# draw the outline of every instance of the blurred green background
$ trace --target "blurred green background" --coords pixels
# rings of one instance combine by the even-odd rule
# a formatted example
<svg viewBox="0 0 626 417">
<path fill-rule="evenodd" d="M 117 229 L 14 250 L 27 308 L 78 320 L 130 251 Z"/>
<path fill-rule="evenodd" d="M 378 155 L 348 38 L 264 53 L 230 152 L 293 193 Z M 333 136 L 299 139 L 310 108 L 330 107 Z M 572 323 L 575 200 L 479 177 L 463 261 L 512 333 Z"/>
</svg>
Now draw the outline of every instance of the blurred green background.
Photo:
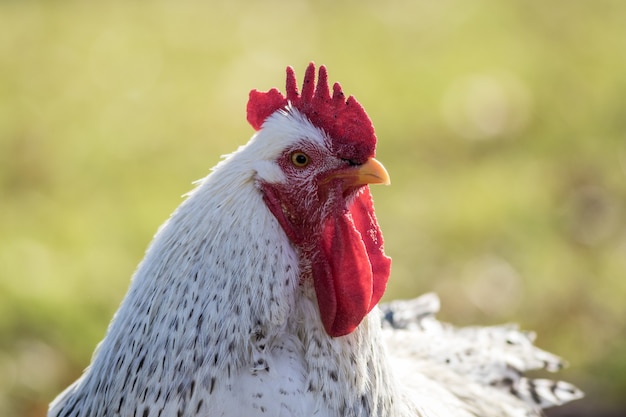
<svg viewBox="0 0 626 417">
<path fill-rule="evenodd" d="M 572 365 L 559 376 L 582 386 L 588 396 L 567 409 L 599 415 L 601 410 L 626 409 L 626 153 L 626 3 L 622 1 L 463 0 L 319 1 L 108 1 L 0 1 L 0 416 L 43 416 L 49 400 L 81 373 L 127 288 L 128 282 L 154 232 L 191 188 L 191 181 L 205 176 L 220 157 L 246 142 L 253 132 L 244 119 L 248 90 L 284 86 L 284 66 L 293 64 L 300 79 L 309 60 L 328 66 L 331 81 L 340 81 L 348 94 L 354 94 L 372 116 L 379 138 L 378 157 L 391 173 L 392 186 L 372 189 L 388 252 L 394 258 L 393 273 L 386 299 L 437 291 L 443 299 L 442 318 L 459 324 L 513 322 L 538 332 L 538 345 L 566 357 Z"/>
</svg>

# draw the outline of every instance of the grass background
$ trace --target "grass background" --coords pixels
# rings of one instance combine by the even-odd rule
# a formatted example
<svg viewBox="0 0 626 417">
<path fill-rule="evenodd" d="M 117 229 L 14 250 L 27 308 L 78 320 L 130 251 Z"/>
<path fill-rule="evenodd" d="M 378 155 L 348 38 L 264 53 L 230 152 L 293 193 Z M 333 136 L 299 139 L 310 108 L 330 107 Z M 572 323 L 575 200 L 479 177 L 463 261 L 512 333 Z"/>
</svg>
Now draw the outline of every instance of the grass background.
<svg viewBox="0 0 626 417">
<path fill-rule="evenodd" d="M 589 395 L 569 410 L 604 410 L 624 408 L 626 385 L 626 7 L 620 0 L 495 1 L 427 0 L 282 2 L 276 1 L 18 1 L 0 1 L 0 415 L 43 416 L 48 400 L 80 374 L 126 290 L 129 279 L 153 233 L 181 201 L 181 196 L 225 154 L 246 142 L 252 131 L 244 119 L 248 90 L 284 86 L 284 66 L 293 64 L 300 79 L 309 60 L 328 65 L 331 81 L 339 80 L 347 93 L 356 95 L 374 121 L 379 139 L 378 156 L 391 173 L 392 186 L 372 189 L 388 252 L 395 260 L 386 300 L 436 290 L 443 299 L 442 318 L 460 324 L 512 321 L 539 332 L 538 345 L 566 357 L 572 365 L 560 376 L 581 386 Z"/>
</svg>

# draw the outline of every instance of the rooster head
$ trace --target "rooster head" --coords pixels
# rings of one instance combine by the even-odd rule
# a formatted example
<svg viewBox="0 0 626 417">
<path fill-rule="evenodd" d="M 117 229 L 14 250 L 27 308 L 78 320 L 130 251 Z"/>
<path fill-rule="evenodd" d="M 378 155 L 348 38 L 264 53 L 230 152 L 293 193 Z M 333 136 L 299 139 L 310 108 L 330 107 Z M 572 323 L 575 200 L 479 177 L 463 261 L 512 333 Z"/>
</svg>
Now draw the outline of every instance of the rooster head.
<svg viewBox="0 0 626 417">
<path fill-rule="evenodd" d="M 371 121 L 360 104 L 351 96 L 346 99 L 339 84 L 335 82 L 331 96 L 324 65 L 319 68 L 317 86 L 315 82 L 315 65 L 311 62 L 306 71 L 301 94 L 297 88 L 294 72 L 291 67 L 287 67 L 286 98 L 275 88 L 267 92 L 251 91 L 247 109 L 247 120 L 258 132 L 255 138 L 258 146 L 268 157 L 267 163 L 257 169 L 256 180 L 268 208 L 278 221 L 290 241 L 298 250 L 304 277 L 312 277 L 322 322 L 327 333 L 334 337 L 350 334 L 382 297 L 389 277 L 391 261 L 384 253 L 382 235 L 375 216 L 368 185 L 380 183 L 389 184 L 389 177 L 384 167 L 374 158 L 376 138 Z"/>
</svg>

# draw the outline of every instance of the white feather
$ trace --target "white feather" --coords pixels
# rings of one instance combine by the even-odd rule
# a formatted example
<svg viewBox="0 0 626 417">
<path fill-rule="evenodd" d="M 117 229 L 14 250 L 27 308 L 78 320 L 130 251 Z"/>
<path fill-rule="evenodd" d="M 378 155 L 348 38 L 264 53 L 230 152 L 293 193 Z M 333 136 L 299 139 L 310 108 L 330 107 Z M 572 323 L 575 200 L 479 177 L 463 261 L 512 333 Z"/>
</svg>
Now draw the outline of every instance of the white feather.
<svg viewBox="0 0 626 417">
<path fill-rule="evenodd" d="M 127 294 L 84 375 L 58 396 L 51 404 L 48 417 L 95 416 L 196 417 L 233 416 L 407 416 L 537 416 L 541 406 L 561 403 L 580 396 L 579 391 L 564 382 L 555 389 L 543 382 L 532 385 L 515 373 L 520 395 L 512 395 L 493 383 L 508 377 L 509 366 L 521 372 L 540 363 L 555 367 L 556 357 L 532 347 L 531 339 L 514 329 L 452 330 L 433 319 L 440 305 L 435 295 L 385 307 L 385 317 L 394 316 L 382 329 L 379 308 L 375 308 L 351 334 L 331 339 L 326 333 L 321 322 L 315 292 L 300 263 L 298 254 L 263 200 L 257 181 L 284 183 L 287 178 L 275 162 L 284 150 L 303 140 L 330 150 L 329 138 L 292 107 L 271 115 L 250 142 L 220 162 L 157 232 L 133 278 Z M 484 354 L 463 356 L 462 349 L 484 347 Z M 502 349 L 502 340 L 514 341 L 516 349 Z M 537 394 L 543 401 L 533 404 Z"/>
</svg>

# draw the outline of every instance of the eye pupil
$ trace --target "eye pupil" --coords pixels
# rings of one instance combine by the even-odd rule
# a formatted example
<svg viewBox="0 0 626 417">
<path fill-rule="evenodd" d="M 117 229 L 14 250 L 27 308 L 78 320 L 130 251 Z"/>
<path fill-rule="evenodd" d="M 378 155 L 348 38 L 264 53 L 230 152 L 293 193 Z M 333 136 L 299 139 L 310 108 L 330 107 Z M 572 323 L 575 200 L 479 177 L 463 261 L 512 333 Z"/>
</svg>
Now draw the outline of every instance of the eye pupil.
<svg viewBox="0 0 626 417">
<path fill-rule="evenodd" d="M 296 166 L 301 167 L 308 165 L 309 161 L 309 157 L 305 154 L 302 152 L 294 152 L 291 156 L 292 163 Z"/>
</svg>

